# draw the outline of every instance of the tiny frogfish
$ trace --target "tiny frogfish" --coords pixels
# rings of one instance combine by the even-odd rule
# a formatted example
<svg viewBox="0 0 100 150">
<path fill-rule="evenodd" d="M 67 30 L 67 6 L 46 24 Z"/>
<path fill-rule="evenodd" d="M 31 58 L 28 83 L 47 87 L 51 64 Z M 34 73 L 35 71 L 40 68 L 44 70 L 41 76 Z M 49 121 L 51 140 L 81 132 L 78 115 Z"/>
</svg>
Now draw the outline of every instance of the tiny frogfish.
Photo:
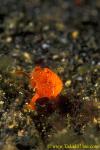
<svg viewBox="0 0 100 150">
<path fill-rule="evenodd" d="M 32 98 L 29 104 L 28 105 L 29 108 L 33 110 L 35 110 L 35 103 L 37 100 L 37 99 L 45 97 L 47 97 L 51 100 L 55 100 L 53 99 L 56 98 L 58 96 L 62 89 L 63 85 L 63 83 L 59 76 L 50 69 L 48 68 L 41 68 L 40 66 L 36 66 L 32 72 L 30 73 L 29 80 L 31 87 L 35 89 L 35 94 Z"/>
</svg>

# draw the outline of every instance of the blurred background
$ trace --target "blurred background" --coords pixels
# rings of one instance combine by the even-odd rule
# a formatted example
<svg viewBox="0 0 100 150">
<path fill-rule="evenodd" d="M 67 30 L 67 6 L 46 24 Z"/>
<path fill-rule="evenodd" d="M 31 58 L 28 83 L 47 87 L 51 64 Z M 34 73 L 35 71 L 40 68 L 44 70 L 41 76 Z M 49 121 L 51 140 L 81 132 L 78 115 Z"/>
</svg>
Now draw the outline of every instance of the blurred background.
<svg viewBox="0 0 100 150">
<path fill-rule="evenodd" d="M 43 150 L 48 149 L 48 144 L 54 145 L 57 144 L 76 144 L 99 145 L 100 137 L 100 113 L 99 115 L 100 103 L 100 61 L 100 0 L 19 0 L 0 0 L 0 150 Z M 16 75 L 16 70 L 20 70 L 26 72 L 31 72 L 36 65 L 50 68 L 60 76 L 64 83 L 64 87 L 61 93 L 58 105 L 51 109 L 51 105 L 57 105 L 55 104 L 49 104 L 49 100 L 43 100 L 44 106 L 37 106 L 37 111 L 30 111 L 26 109 L 25 104 L 31 99 L 34 94 L 33 90 L 30 86 L 27 78 L 23 76 L 21 77 Z"/>
</svg>

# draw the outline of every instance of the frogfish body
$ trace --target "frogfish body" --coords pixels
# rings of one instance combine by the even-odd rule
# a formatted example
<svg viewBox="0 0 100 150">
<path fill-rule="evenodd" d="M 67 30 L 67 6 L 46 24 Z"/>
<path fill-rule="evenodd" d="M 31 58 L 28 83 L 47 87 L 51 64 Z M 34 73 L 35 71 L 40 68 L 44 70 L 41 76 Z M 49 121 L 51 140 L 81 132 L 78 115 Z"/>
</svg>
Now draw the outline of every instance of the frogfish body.
<svg viewBox="0 0 100 150">
<path fill-rule="evenodd" d="M 48 68 L 41 68 L 40 66 L 36 66 L 32 72 L 30 74 L 30 78 L 29 80 L 31 81 L 29 81 L 32 88 L 35 88 L 35 94 L 28 105 L 29 108 L 35 110 L 35 103 L 37 100 L 38 99 L 43 97 L 47 97 L 51 100 L 55 100 L 53 98 L 57 97 L 61 91 L 63 86 L 63 84 L 61 80 L 58 75 Z"/>
</svg>

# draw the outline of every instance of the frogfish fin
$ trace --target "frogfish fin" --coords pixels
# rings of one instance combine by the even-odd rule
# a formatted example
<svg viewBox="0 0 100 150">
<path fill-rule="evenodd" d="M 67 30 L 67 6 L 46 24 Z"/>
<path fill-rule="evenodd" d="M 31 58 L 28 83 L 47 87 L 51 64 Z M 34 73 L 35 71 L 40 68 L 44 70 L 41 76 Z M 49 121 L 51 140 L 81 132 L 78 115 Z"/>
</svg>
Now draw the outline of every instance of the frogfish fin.
<svg viewBox="0 0 100 150">
<path fill-rule="evenodd" d="M 27 104 L 28 108 L 32 110 L 35 110 L 35 103 L 36 101 L 39 97 L 40 96 L 36 93 L 31 100 L 29 104 Z"/>
</svg>

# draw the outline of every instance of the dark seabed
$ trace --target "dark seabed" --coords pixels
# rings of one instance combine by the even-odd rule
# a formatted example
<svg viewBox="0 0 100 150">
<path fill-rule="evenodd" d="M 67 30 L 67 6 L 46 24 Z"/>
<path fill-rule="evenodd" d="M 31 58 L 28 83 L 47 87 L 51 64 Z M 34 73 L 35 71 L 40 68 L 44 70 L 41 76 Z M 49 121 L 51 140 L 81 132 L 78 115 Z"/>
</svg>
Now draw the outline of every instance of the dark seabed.
<svg viewBox="0 0 100 150">
<path fill-rule="evenodd" d="M 77 146 L 81 145 L 85 150 L 84 146 L 91 146 L 92 150 L 94 145 L 100 147 L 100 101 L 99 103 L 100 97 L 100 0 L 0 0 L 0 150 L 47 150 L 49 149 L 54 150 L 59 149 L 64 150 L 69 148 L 67 146 L 78 144 Z M 30 85 L 27 77 L 17 75 L 15 70 L 21 70 L 25 72 L 31 72 L 36 65 L 49 68 L 59 75 L 63 81 L 64 85 L 62 92 L 60 94 L 57 102 L 50 101 L 47 97 L 38 100 L 36 104 L 36 111 L 34 111 L 27 109 L 26 105 L 30 100 L 34 94 L 34 92 Z"/>
</svg>

